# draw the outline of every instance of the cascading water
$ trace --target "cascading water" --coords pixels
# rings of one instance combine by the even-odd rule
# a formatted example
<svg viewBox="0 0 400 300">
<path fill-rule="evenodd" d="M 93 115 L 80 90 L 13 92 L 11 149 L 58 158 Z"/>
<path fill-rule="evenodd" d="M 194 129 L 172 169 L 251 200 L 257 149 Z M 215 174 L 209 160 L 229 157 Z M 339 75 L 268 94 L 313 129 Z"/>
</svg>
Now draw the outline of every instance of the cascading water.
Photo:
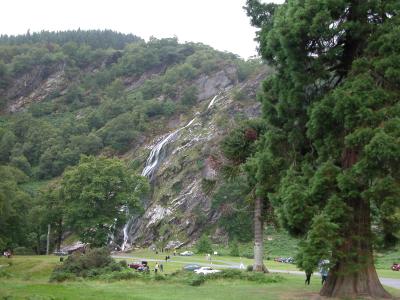
<svg viewBox="0 0 400 300">
<path fill-rule="evenodd" d="M 179 132 L 184 129 L 190 126 L 196 119 L 195 116 L 191 121 L 184 126 L 168 134 L 162 139 L 153 147 L 147 160 L 144 168 L 141 175 L 152 179 L 155 172 L 160 163 L 164 157 L 166 146 L 177 138 Z M 130 226 L 132 225 L 134 218 L 130 218 L 123 228 L 123 243 L 121 246 L 121 250 L 123 251 L 127 248 L 129 236 L 128 235 Z M 213 106 L 218 96 L 218 94 L 213 97 L 213 98 L 210 102 L 207 108 L 207 111 Z M 127 214 L 129 214 L 129 210 L 126 210 Z"/>
<path fill-rule="evenodd" d="M 179 132 L 189 126 L 194 122 L 196 118 L 193 118 L 188 124 L 169 134 L 158 143 L 154 146 L 146 162 L 146 165 L 141 174 L 143 176 L 147 177 L 151 179 L 162 158 L 163 150 L 164 150 L 166 145 L 175 140 L 176 137 Z"/>
</svg>

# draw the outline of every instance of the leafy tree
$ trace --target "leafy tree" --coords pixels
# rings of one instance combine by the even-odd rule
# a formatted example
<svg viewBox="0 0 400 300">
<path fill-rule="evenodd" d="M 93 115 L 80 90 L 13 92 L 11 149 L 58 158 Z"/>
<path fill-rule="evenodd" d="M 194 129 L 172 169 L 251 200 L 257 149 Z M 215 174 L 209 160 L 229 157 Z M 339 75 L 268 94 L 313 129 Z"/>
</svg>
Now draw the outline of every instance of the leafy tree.
<svg viewBox="0 0 400 300">
<path fill-rule="evenodd" d="M 7 162 L 8 161 L 11 154 L 11 152 L 16 142 L 16 138 L 14 134 L 10 131 L 5 131 L 2 135 L 0 141 L 0 161 L 5 162 Z"/>
<path fill-rule="evenodd" d="M 204 236 L 203 234 L 199 240 L 198 240 L 196 244 L 196 248 L 198 253 L 207 253 L 211 254 L 213 250 L 212 251 L 212 246 L 209 238 L 204 233 Z"/>
<path fill-rule="evenodd" d="M 230 255 L 232 256 L 239 257 L 240 255 L 239 249 L 239 245 L 237 240 L 233 240 L 233 241 L 230 245 Z"/>
<path fill-rule="evenodd" d="M 10 160 L 10 165 L 11 165 L 19 169 L 29 176 L 32 174 L 31 166 L 29 162 L 25 156 L 23 155 L 19 155 L 21 156 L 12 156 Z"/>
<path fill-rule="evenodd" d="M 198 92 L 196 87 L 195 86 L 191 86 L 187 88 L 183 91 L 183 93 L 181 99 L 182 104 L 187 105 L 193 105 L 195 104 L 197 100 L 197 96 Z"/>
<path fill-rule="evenodd" d="M 256 1 L 247 0 L 247 10 L 252 19 L 252 24 L 260 28 L 258 37 L 262 56 L 278 71 L 263 84 L 264 93 L 262 97 L 264 117 L 267 122 L 267 132 L 262 140 L 263 144 L 256 156 L 263 159 L 254 164 L 257 171 L 257 181 L 270 189 L 264 191 L 272 200 L 282 224 L 293 234 L 303 236 L 298 263 L 302 269 L 316 268 L 320 259 L 328 258 L 332 263 L 328 280 L 321 290 L 321 295 L 335 297 L 354 297 L 367 295 L 378 298 L 390 297 L 380 283 L 374 267 L 372 251 L 372 221 L 386 233 L 389 239 L 393 238 L 388 231 L 396 229 L 394 214 L 399 204 L 400 194 L 399 181 L 400 177 L 399 110 L 399 86 L 393 74 L 399 74 L 399 68 L 394 62 L 399 59 L 400 47 L 399 1 L 306 1 L 288 1 L 272 10 Z M 274 177 L 278 184 L 273 184 Z"/>
<path fill-rule="evenodd" d="M 127 149 L 130 143 L 132 143 L 138 135 L 138 130 L 141 130 L 140 123 L 140 115 L 129 113 L 125 113 L 113 119 L 105 125 L 99 133 L 103 137 L 103 141 L 104 145 L 109 146 L 116 150 L 121 152 Z"/>
<path fill-rule="evenodd" d="M 83 156 L 79 164 L 65 172 L 61 184 L 61 190 L 67 209 L 67 222 L 79 235 L 82 241 L 91 243 L 94 246 L 105 246 L 109 238 L 126 220 L 125 209 L 128 208 L 132 211 L 139 208 L 140 198 L 148 191 L 148 184 L 146 179 L 131 173 L 119 160 L 113 159 L 90 157 Z"/>
<path fill-rule="evenodd" d="M 27 176 L 21 171 L 15 168 L 8 166 L 0 166 L 0 178 L 2 179 L 0 182 L 0 245 L 4 248 L 12 248 L 18 245 L 26 245 L 27 243 L 25 236 L 28 230 L 27 215 L 31 201 L 31 197 L 19 187 L 19 183 L 27 182 Z"/>
</svg>

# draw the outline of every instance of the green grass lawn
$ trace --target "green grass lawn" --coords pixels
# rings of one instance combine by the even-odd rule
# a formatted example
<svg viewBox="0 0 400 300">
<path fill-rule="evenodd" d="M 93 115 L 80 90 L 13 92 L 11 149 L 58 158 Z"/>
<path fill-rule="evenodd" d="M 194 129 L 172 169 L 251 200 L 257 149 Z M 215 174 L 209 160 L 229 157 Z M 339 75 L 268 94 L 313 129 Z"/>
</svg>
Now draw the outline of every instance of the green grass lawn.
<svg viewBox="0 0 400 300">
<path fill-rule="evenodd" d="M 199 287 L 194 287 L 187 284 L 174 281 L 156 281 L 152 276 L 146 280 L 139 279 L 110 282 L 97 280 L 82 280 L 60 283 L 49 283 L 48 280 L 51 272 L 56 265 L 60 264 L 58 256 L 14 256 L 11 260 L 0 258 L 0 299 L 33 299 L 37 300 L 52 299 L 146 299 L 188 299 L 192 300 L 217 299 L 247 300 L 256 299 L 309 299 L 320 290 L 320 278 L 312 277 L 311 286 L 305 286 L 303 276 L 283 274 L 284 280 L 278 283 L 263 284 L 241 280 L 221 280 L 208 281 Z M 176 270 L 181 269 L 186 260 L 197 258 L 205 260 L 201 255 L 193 257 L 175 257 L 183 263 L 164 262 L 165 273 L 169 274 Z M 400 296 L 400 290 L 388 289 L 394 296 Z M 134 254 L 151 254 L 144 250 Z M 9 261 L 13 264 L 8 266 Z M 227 259 L 231 257 L 221 257 Z"/>
<path fill-rule="evenodd" d="M 242 262 L 245 266 L 253 264 L 253 259 L 251 259 L 240 257 L 235 257 L 229 256 L 220 255 L 212 257 L 212 261 L 216 264 L 224 265 L 229 266 L 229 262 L 234 262 L 238 264 Z M 159 253 L 157 254 L 153 251 L 146 249 L 139 249 L 125 255 L 132 256 L 140 258 L 147 258 L 156 259 L 164 263 L 164 265 L 173 264 L 171 263 L 165 264 L 165 257 L 166 253 Z M 208 263 L 206 259 L 205 255 L 181 256 L 178 255 L 176 256 L 169 254 L 171 256 L 171 260 L 177 261 L 183 264 L 176 264 L 181 267 L 185 263 L 193 262 L 197 262 Z M 387 263 L 385 264 L 381 263 L 376 266 L 378 275 L 382 277 L 400 279 L 400 272 L 395 272 L 390 269 L 391 264 Z M 301 271 L 293 264 L 281 263 L 270 260 L 265 260 L 265 264 L 268 269 L 275 270 Z M 133 259 L 129 260 L 127 261 L 133 261 Z"/>
</svg>

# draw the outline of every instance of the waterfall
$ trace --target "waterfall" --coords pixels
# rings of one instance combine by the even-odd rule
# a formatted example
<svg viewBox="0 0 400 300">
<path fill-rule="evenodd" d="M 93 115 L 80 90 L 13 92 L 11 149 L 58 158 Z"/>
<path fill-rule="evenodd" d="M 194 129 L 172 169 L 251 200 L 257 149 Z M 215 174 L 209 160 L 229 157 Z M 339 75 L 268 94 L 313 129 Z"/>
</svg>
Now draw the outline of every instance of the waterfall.
<svg viewBox="0 0 400 300">
<path fill-rule="evenodd" d="M 184 126 L 166 135 L 155 145 L 153 147 L 146 162 L 146 164 L 141 174 L 141 175 L 152 179 L 153 176 L 163 158 L 165 151 L 164 151 L 167 145 L 175 140 L 179 132 L 184 129 L 188 127 L 196 120 L 196 115 L 193 119 Z M 120 250 L 124 251 L 128 245 L 129 233 L 129 228 L 132 224 L 134 218 L 131 217 L 128 221 L 123 228 L 123 243 Z M 208 106 L 207 109 L 208 111 L 214 104 L 218 96 L 218 94 L 213 97 Z M 129 214 L 129 210 L 126 210 L 127 214 Z"/>
<path fill-rule="evenodd" d="M 151 179 L 162 158 L 163 150 L 164 150 L 166 145 L 167 145 L 171 142 L 174 141 L 178 133 L 185 128 L 189 126 L 194 122 L 196 118 L 193 118 L 188 124 L 183 127 L 180 128 L 169 134 L 154 146 L 146 162 L 146 165 L 141 174 L 143 176 L 147 177 Z"/>
<path fill-rule="evenodd" d="M 128 231 L 129 227 L 131 224 L 132 219 L 131 217 L 125 225 L 124 224 L 123 231 L 123 243 L 121 247 L 121 250 L 124 251 L 128 244 Z M 129 212 L 129 210 L 126 211 Z"/>
<path fill-rule="evenodd" d="M 212 106 L 213 106 L 215 101 L 218 96 L 218 93 L 217 96 L 216 94 L 210 102 L 207 108 L 208 111 Z"/>
</svg>

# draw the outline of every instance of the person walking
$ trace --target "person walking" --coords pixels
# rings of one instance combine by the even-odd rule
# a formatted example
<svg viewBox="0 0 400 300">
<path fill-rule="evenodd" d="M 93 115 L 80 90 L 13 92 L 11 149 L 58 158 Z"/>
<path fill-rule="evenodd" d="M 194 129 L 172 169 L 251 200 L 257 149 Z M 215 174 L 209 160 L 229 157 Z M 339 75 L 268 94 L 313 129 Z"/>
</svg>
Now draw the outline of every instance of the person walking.
<svg viewBox="0 0 400 300">
<path fill-rule="evenodd" d="M 306 273 L 306 277 L 305 284 L 310 285 L 310 282 L 311 276 L 313 272 L 309 270 L 306 270 L 305 273 Z"/>
</svg>

